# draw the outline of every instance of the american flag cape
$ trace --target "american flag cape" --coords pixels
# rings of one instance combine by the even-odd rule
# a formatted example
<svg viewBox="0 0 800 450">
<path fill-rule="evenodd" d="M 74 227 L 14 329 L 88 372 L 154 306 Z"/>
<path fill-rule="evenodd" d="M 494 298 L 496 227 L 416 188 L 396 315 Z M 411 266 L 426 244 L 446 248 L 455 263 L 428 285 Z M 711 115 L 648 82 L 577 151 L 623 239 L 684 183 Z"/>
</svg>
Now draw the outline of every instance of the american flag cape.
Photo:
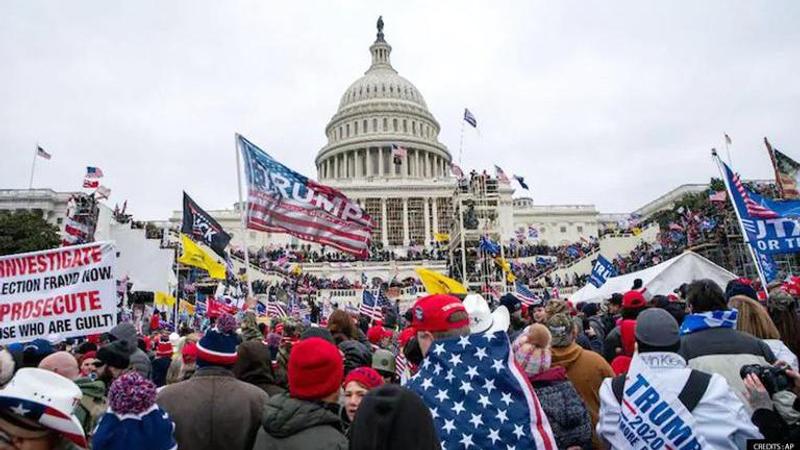
<svg viewBox="0 0 800 450">
<path fill-rule="evenodd" d="M 547 450 L 556 449 L 556 444 L 547 418 L 526 376 L 515 363 L 507 335 L 503 331 L 492 334 L 478 334 L 456 338 L 435 341 L 422 363 L 419 372 L 405 385 L 421 397 L 430 410 L 443 448 L 475 448 L 479 449 L 506 448 Z"/>
<path fill-rule="evenodd" d="M 248 187 L 247 228 L 261 231 L 287 233 L 301 239 L 331 246 L 339 250 L 365 258 L 368 254 L 372 230 L 375 225 L 370 216 L 356 203 L 337 190 L 318 183 L 290 169 L 277 161 L 243 137 L 237 135 L 237 141 L 243 156 Z"/>
</svg>

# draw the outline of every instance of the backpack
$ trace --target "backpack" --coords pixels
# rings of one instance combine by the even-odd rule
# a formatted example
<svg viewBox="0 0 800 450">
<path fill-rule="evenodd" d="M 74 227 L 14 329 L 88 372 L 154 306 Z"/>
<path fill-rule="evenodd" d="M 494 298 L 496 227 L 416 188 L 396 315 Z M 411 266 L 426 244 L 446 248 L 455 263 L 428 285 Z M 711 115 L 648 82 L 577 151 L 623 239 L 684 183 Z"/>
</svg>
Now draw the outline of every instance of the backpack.
<svg viewBox="0 0 800 450">
<path fill-rule="evenodd" d="M 691 413 L 699 403 L 707 389 L 711 379 L 711 375 L 707 373 L 692 369 L 686 383 L 677 397 L 690 413 Z M 611 382 L 612 391 L 618 403 L 622 402 L 625 379 L 625 374 L 613 378 Z"/>
</svg>

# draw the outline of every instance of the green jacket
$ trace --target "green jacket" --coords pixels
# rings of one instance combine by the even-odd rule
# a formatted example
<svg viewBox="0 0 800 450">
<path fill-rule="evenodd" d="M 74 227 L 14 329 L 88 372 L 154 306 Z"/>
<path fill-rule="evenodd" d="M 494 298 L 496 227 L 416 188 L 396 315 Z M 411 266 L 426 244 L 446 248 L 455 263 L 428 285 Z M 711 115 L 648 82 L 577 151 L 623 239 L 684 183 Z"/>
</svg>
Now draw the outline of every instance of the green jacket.
<svg viewBox="0 0 800 450">
<path fill-rule="evenodd" d="M 87 436 L 91 435 L 95 427 L 98 420 L 107 409 L 106 394 L 106 389 L 104 383 L 98 380 L 93 380 L 89 378 L 79 378 L 74 381 L 81 391 L 83 395 L 75 410 L 75 414 L 79 420 Z"/>
<path fill-rule="evenodd" d="M 337 414 L 320 402 L 307 401 L 291 398 L 287 393 L 270 397 L 265 406 L 261 429 L 259 430 L 253 450 L 346 450 L 348 446 L 348 440 L 341 431 L 341 420 Z"/>
</svg>

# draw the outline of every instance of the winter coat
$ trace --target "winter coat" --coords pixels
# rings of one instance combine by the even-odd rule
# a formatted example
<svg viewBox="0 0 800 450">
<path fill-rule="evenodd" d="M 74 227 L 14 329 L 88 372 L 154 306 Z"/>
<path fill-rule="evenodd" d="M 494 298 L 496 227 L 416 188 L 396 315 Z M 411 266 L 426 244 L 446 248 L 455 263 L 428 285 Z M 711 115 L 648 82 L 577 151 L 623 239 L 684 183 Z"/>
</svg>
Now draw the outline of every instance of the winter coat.
<svg viewBox="0 0 800 450">
<path fill-rule="evenodd" d="M 237 360 L 232 370 L 236 378 L 240 380 L 258 387 L 271 396 L 286 392 L 283 388 L 277 385 L 271 362 L 269 350 L 261 341 L 251 340 L 239 345 L 237 352 L 238 356 Z"/>
<path fill-rule="evenodd" d="M 562 367 L 553 367 L 546 371 L 531 377 L 530 380 L 540 403 L 547 417 L 557 443 L 557 448 L 567 448 L 571 446 L 579 446 L 584 449 L 590 449 L 592 444 L 592 425 L 590 417 L 583 401 L 566 375 L 566 370 Z"/>
<path fill-rule="evenodd" d="M 146 353 L 138 348 L 138 340 L 136 330 L 133 324 L 129 322 L 124 322 L 115 326 L 109 333 L 117 340 L 124 340 L 126 343 L 131 367 L 138 372 L 145 378 L 150 378 L 151 367 L 151 363 Z"/>
<path fill-rule="evenodd" d="M 159 387 L 166 385 L 167 373 L 173 360 L 169 357 L 160 357 L 155 359 L 154 359 L 151 365 L 151 378 L 154 384 Z"/>
<path fill-rule="evenodd" d="M 366 366 L 371 366 L 372 356 L 371 347 L 355 340 L 346 340 L 339 344 L 339 349 L 344 355 L 344 362 L 345 374 L 356 368 Z"/>
<path fill-rule="evenodd" d="M 620 326 L 615 326 L 606 336 L 604 340 L 603 345 L 602 355 L 608 362 L 613 361 L 618 354 L 616 350 L 618 348 L 622 349 L 623 347 Z"/>
<path fill-rule="evenodd" d="M 294 399 L 285 393 L 270 398 L 265 407 L 261 427 L 258 432 L 253 450 L 344 450 L 348 448 L 348 442 L 341 430 L 340 420 L 338 414 L 321 402 L 316 402 Z M 332 406 L 338 409 L 338 404 Z"/>
<path fill-rule="evenodd" d="M 199 368 L 189 380 L 166 386 L 157 394 L 157 404 L 169 413 L 176 426 L 175 435 L 179 448 L 189 450 L 251 450 L 260 425 L 264 406 L 268 398 L 267 394 L 259 388 L 236 379 L 231 371 L 217 366 Z"/>
<path fill-rule="evenodd" d="M 793 370 L 798 371 L 798 358 L 780 339 L 764 339 L 764 341 L 770 348 L 775 356 L 776 359 L 787 363 Z"/>
<path fill-rule="evenodd" d="M 105 384 L 101 381 L 88 378 L 79 378 L 74 381 L 83 394 L 80 401 L 75 409 L 75 415 L 80 422 L 87 436 L 91 435 L 100 417 L 106 412 L 107 406 Z"/>
<path fill-rule="evenodd" d="M 567 373 L 567 377 L 583 400 L 591 418 L 593 430 L 597 423 L 600 401 L 599 396 L 599 388 L 605 378 L 614 376 L 613 370 L 608 363 L 597 353 L 585 350 L 574 342 L 566 347 L 553 347 L 551 351 L 552 355 L 552 365 L 564 367 Z M 593 433 L 593 445 L 599 448 L 599 443 L 596 439 L 596 435 Z"/>
<path fill-rule="evenodd" d="M 747 410 L 744 405 L 735 395 L 724 378 L 718 375 L 712 375 L 705 392 L 691 413 L 695 420 L 694 431 L 705 438 L 708 449 L 730 449 L 745 448 L 747 439 L 757 439 L 762 436 L 751 422 Z M 661 396 L 676 399 L 688 381 L 691 370 L 678 354 L 666 352 L 635 354 L 631 366 L 631 373 L 638 373 L 637 367 L 644 364 L 649 368 L 648 375 L 651 386 L 659 386 Z M 600 390 L 601 403 L 600 418 L 597 431 L 601 438 L 609 442 L 612 449 L 629 448 L 620 428 L 621 413 L 619 404 L 613 392 L 610 379 L 604 381 Z"/>
<path fill-rule="evenodd" d="M 747 364 L 770 365 L 776 361 L 773 353 L 765 342 L 759 339 L 731 328 L 710 328 L 684 335 L 681 339 L 680 355 L 686 360 L 691 368 L 721 375 L 747 406 L 744 394 L 746 390 L 740 374 L 740 368 Z"/>
</svg>

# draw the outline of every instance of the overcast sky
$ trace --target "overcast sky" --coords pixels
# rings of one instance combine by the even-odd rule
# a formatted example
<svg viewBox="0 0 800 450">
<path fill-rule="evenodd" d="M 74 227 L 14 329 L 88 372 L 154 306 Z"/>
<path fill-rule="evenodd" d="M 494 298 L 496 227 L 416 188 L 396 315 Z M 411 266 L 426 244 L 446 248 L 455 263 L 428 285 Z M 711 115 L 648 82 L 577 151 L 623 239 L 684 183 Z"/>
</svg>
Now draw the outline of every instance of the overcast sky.
<svg viewBox="0 0 800 450">
<path fill-rule="evenodd" d="M 51 161 L 38 160 L 34 187 L 79 190 L 86 164 L 102 167 L 114 203 L 129 200 L 129 210 L 141 219 L 163 219 L 180 206 L 183 188 L 207 209 L 230 207 L 236 200 L 234 133 L 239 131 L 293 169 L 315 178 L 314 156 L 325 143 L 324 129 L 346 88 L 368 68 L 377 15 L 383 14 L 394 67 L 419 88 L 442 127 L 440 139 L 457 159 L 462 108 L 469 107 L 479 122 L 480 133 L 464 134 L 464 169 L 498 166 L 526 177 L 537 204 L 594 203 L 601 212 L 628 212 L 683 183 L 704 182 L 718 173 L 709 156 L 710 147 L 723 148 L 723 132 L 731 135 L 734 167 L 747 178 L 768 178 L 773 174 L 761 139 L 767 135 L 776 146 L 800 161 L 800 1 L 521 1 L 517 2 L 453 1 L 272 2 L 262 1 L 73 1 L 5 0 L 0 7 L 0 188 L 24 188 L 28 185 L 33 151 L 37 142 L 54 155 Z"/>
</svg>

